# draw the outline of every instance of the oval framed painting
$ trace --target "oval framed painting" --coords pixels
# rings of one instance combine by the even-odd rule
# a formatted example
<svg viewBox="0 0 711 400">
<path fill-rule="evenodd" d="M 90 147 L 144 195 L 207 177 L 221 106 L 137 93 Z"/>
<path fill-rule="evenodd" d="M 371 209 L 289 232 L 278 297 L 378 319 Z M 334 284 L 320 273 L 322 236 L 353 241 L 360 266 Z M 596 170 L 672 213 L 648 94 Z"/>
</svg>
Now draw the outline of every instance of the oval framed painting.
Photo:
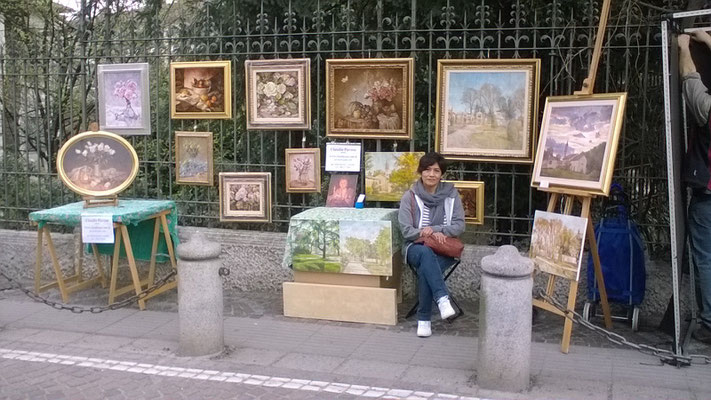
<svg viewBox="0 0 711 400">
<path fill-rule="evenodd" d="M 115 195 L 126 189 L 134 180 L 138 171 L 138 159 L 136 151 L 127 140 L 113 133 L 102 131 L 91 131 L 79 134 L 71 138 L 60 148 L 57 158 L 57 167 L 60 178 L 66 186 L 76 193 L 85 196 L 103 197 Z"/>
</svg>

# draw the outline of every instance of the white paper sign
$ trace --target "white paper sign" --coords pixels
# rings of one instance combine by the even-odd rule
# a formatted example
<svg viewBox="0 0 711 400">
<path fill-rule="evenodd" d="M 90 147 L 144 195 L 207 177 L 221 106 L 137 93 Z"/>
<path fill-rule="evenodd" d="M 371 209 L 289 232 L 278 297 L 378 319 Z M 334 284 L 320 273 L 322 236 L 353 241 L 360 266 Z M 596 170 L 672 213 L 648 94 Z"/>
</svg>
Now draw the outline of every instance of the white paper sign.
<svg viewBox="0 0 711 400">
<path fill-rule="evenodd" d="M 326 157 L 325 170 L 331 172 L 331 171 L 350 172 L 360 172 L 361 166 L 361 144 L 357 143 L 326 143 Z"/>
<path fill-rule="evenodd" d="M 114 243 L 114 233 L 112 215 L 110 214 L 82 214 L 81 219 L 81 223 L 82 239 L 83 243 Z"/>
</svg>

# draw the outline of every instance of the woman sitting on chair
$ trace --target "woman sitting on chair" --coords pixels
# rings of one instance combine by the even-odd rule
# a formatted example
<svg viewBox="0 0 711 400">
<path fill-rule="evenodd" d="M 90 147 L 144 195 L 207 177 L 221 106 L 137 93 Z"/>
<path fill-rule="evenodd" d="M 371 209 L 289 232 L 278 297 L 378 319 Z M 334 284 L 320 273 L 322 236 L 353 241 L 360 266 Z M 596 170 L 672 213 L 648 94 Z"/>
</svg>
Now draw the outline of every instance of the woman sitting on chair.
<svg viewBox="0 0 711 400">
<path fill-rule="evenodd" d="M 448 319 L 456 314 L 450 302 L 446 285 L 443 276 L 443 271 L 454 263 L 455 259 L 434 253 L 432 249 L 420 243 L 414 243 L 417 238 L 431 236 L 442 243 L 446 237 L 457 237 L 465 231 L 464 212 L 460 196 L 458 192 L 451 183 L 441 182 L 441 178 L 446 170 L 445 158 L 438 153 L 430 152 L 421 157 L 417 171 L 421 176 L 411 188 L 405 192 L 401 200 L 398 217 L 401 230 L 404 238 L 403 255 L 405 259 L 417 272 L 418 280 L 419 304 L 417 312 L 418 321 L 417 336 L 422 337 L 431 336 L 431 318 L 432 300 L 435 299 L 442 319 Z"/>
</svg>

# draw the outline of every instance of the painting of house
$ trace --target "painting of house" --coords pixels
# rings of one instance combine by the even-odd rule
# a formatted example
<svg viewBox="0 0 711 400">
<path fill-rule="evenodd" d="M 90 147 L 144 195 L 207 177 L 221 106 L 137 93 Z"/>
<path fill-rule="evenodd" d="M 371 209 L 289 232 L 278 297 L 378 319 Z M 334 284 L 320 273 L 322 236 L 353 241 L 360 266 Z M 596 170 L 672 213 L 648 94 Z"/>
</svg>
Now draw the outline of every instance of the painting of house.
<svg viewBox="0 0 711 400">
<path fill-rule="evenodd" d="M 366 152 L 364 157 L 365 163 L 366 199 L 372 201 L 399 201 L 404 193 L 418 178 L 417 168 L 420 157 L 425 154 L 422 152 Z"/>
</svg>

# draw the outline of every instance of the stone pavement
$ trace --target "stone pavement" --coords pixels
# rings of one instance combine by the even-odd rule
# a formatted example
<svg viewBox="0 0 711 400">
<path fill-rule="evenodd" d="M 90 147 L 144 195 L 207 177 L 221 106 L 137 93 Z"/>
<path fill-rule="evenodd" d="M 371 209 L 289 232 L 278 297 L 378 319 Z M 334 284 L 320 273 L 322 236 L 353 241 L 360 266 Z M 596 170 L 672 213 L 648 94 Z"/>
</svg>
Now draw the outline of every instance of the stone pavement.
<svg viewBox="0 0 711 400">
<path fill-rule="evenodd" d="M 395 327 L 290 318 L 282 316 L 281 293 L 225 292 L 225 352 L 215 357 L 184 358 L 175 356 L 178 335 L 176 295 L 174 291 L 149 300 L 147 312 L 133 307 L 99 314 L 62 312 L 32 301 L 17 290 L 0 292 L 0 399 L 318 399 L 389 398 L 440 399 L 711 399 L 711 365 L 696 365 L 682 369 L 660 364 L 657 359 L 610 343 L 576 325 L 573 334 L 573 345 L 568 355 L 559 352 L 562 319 L 542 313 L 535 319 L 532 349 L 532 384 L 529 392 L 521 394 L 489 391 L 476 387 L 477 304 L 463 303 L 466 314 L 452 323 L 433 322 L 433 337 L 423 339 L 415 337 L 416 321 L 400 319 Z M 615 322 L 615 330 L 634 341 L 669 347 L 668 337 L 643 324 L 641 332 L 632 333 L 627 323 Z M 106 305 L 106 290 L 88 289 L 72 295 L 72 304 Z M 711 355 L 711 347 L 693 343 L 692 352 Z M 399 308 L 402 316 L 413 302 L 407 299 Z M 49 292 L 50 299 L 58 300 L 57 293 Z"/>
</svg>

